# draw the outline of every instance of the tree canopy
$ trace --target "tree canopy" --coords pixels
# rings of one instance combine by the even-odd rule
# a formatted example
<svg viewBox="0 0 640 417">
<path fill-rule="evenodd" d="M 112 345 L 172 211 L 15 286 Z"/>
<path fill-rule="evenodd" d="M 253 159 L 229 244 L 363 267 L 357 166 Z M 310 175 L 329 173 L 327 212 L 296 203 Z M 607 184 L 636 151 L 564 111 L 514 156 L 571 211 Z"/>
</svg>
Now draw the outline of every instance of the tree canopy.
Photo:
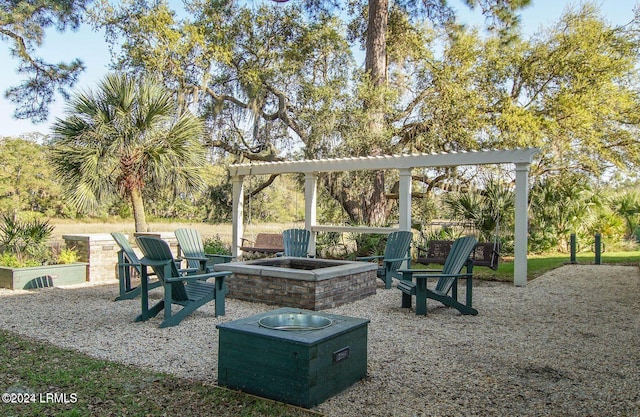
<svg viewBox="0 0 640 417">
<path fill-rule="evenodd" d="M 57 93 L 68 99 L 70 90 L 76 83 L 79 73 L 85 69 L 83 63 L 77 59 L 70 62 L 50 63 L 37 56 L 37 50 L 43 43 L 46 30 L 52 27 L 60 31 L 77 29 L 89 0 L 31 0 L 27 1 L 1 1 L 0 6 L 0 40 L 9 42 L 11 55 L 19 61 L 18 71 L 24 78 L 19 85 L 10 87 L 5 93 L 6 97 L 16 105 L 14 116 L 19 119 L 30 119 L 34 122 L 41 122 L 47 119 L 49 114 L 49 106 L 54 100 Z"/>
<path fill-rule="evenodd" d="M 441 2 L 400 3 L 389 6 L 386 24 L 384 83 L 376 83 L 357 49 L 365 45 L 371 23 L 365 26 L 369 3 L 351 3 L 345 14 L 328 13 L 328 3 L 244 4 L 231 1 L 209 2 L 195 0 L 186 3 L 186 13 L 179 17 L 165 2 L 98 3 L 92 14 L 95 25 L 105 28 L 114 47 L 123 42 L 115 64 L 128 71 L 159 74 L 176 93 L 183 107 L 194 109 L 204 118 L 208 131 L 206 144 L 238 161 L 328 157 L 388 153 L 445 151 L 536 146 L 543 150 L 531 174 L 545 176 L 574 170 L 595 178 L 613 169 L 636 169 L 640 163 L 638 132 L 639 99 L 637 65 L 639 56 L 638 15 L 622 26 L 612 26 L 602 17 L 597 7 L 589 2 L 566 10 L 560 20 L 530 36 L 519 31 L 517 10 L 529 1 L 466 1 L 471 6 L 481 8 L 488 17 L 486 29 L 460 25 L 451 10 Z M 323 177 L 323 187 L 341 204 L 352 222 L 365 222 L 390 213 L 391 207 L 370 203 L 386 199 L 394 180 L 375 173 L 358 173 L 336 178 Z M 421 178 L 429 189 L 444 187 L 453 172 L 426 173 Z"/>
</svg>

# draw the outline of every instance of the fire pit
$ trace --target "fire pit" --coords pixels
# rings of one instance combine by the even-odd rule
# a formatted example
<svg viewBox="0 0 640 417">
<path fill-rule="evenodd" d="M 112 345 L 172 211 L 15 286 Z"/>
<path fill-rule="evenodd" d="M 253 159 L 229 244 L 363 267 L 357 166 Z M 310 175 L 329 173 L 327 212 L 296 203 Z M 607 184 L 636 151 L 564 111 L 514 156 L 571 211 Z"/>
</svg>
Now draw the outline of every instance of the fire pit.
<svg viewBox="0 0 640 417">
<path fill-rule="evenodd" d="M 219 324 L 218 381 L 219 385 L 299 406 L 310 408 L 337 394 L 365 376 L 367 371 L 367 337 L 369 320 L 289 308 L 283 308 L 242 319 Z"/>
<path fill-rule="evenodd" d="M 232 271 L 232 275 L 225 280 L 228 290 L 227 297 L 287 307 L 294 307 L 317 311 L 322 309 L 333 308 L 375 294 L 377 265 L 367 262 L 358 262 L 337 260 L 285 257 L 218 264 L 214 266 L 217 271 Z"/>
</svg>

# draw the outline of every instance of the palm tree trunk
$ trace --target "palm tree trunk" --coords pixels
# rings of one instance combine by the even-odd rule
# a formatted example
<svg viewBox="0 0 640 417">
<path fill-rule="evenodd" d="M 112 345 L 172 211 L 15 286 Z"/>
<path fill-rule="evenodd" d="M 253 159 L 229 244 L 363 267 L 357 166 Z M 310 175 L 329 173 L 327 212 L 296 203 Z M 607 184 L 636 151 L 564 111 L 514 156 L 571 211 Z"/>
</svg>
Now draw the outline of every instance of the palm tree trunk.
<svg viewBox="0 0 640 417">
<path fill-rule="evenodd" d="M 142 197 L 141 190 L 137 188 L 130 189 L 130 195 L 135 225 L 135 232 L 147 232 L 147 228 L 145 212 L 144 205 Z"/>
</svg>

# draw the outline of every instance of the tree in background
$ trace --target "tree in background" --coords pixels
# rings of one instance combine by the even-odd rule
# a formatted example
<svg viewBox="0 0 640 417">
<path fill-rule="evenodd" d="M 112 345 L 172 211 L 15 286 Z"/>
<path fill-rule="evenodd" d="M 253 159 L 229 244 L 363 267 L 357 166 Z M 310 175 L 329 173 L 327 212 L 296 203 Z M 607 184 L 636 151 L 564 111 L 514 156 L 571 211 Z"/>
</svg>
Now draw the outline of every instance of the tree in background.
<svg viewBox="0 0 640 417">
<path fill-rule="evenodd" d="M 48 108 L 55 98 L 56 93 L 61 94 L 66 100 L 69 96 L 69 90 L 75 85 L 79 73 L 85 69 L 82 63 L 78 58 L 68 63 L 49 63 L 36 56 L 36 49 L 44 43 L 44 31 L 51 27 L 63 31 L 69 28 L 73 30 L 78 28 L 88 0 L 35 0 L 31 1 L 3 1 L 0 10 L 0 40 L 9 42 L 12 56 L 19 60 L 18 72 L 24 76 L 22 84 L 9 88 L 4 95 L 16 105 L 14 116 L 20 119 L 30 119 L 35 123 L 45 121 L 49 113 Z"/>
<path fill-rule="evenodd" d="M 98 26 L 105 28 L 114 46 L 123 41 L 116 64 L 130 72 L 161 74 L 185 108 L 197 109 L 208 127 L 207 143 L 233 162 L 393 154 L 411 152 L 432 152 L 537 146 L 543 150 L 531 171 L 539 180 L 577 170 L 586 176 L 598 177 L 612 169 L 632 169 L 640 165 L 638 133 L 639 100 L 636 65 L 639 59 L 637 18 L 622 27 L 611 27 L 590 3 L 568 10 L 557 23 L 528 38 L 517 29 L 517 10 L 527 2 L 468 1 L 491 16 L 488 32 L 459 25 L 441 2 L 426 2 L 416 10 L 411 2 L 389 5 L 384 55 L 385 71 L 383 87 L 372 82 L 372 71 L 360 68 L 351 52 L 359 41 L 366 47 L 369 3 L 352 3 L 354 19 L 347 30 L 337 14 L 328 13 L 315 2 L 250 7 L 233 1 L 211 2 L 195 0 L 186 4 L 187 17 L 179 20 L 164 2 L 147 3 L 134 1 L 113 5 L 101 2 L 95 17 Z M 327 175 L 320 180 L 323 187 L 341 206 L 351 223 L 379 223 L 393 211 L 389 204 L 395 179 L 376 173 L 355 173 L 336 178 Z M 471 184 L 472 178 L 450 168 L 413 178 L 431 191 L 450 189 L 453 183 Z M 275 181 L 267 177 L 262 186 L 251 187 L 256 194 Z"/>
<path fill-rule="evenodd" d="M 82 209 L 91 208 L 116 196 L 127 200 L 131 205 L 135 223 L 135 231 L 146 232 L 146 223 L 143 194 L 151 195 L 168 186 L 176 193 L 188 193 L 203 187 L 201 169 L 205 161 L 202 140 L 203 127 L 201 121 L 189 112 L 179 112 L 173 96 L 162 84 L 148 78 L 138 80 L 123 74 L 109 74 L 99 85 L 96 91 L 90 91 L 78 94 L 69 102 L 65 119 L 58 119 L 53 128 L 52 157 L 56 173 L 66 188 L 66 192 L 72 202 Z"/>
<path fill-rule="evenodd" d="M 64 203 L 62 195 L 62 187 L 55 181 L 52 168 L 48 161 L 49 149 L 46 145 L 32 140 L 6 137 L 0 139 L 0 189 L 0 213 L 29 211 L 36 212 L 51 216 L 63 216 L 73 214 L 68 205 Z"/>
</svg>

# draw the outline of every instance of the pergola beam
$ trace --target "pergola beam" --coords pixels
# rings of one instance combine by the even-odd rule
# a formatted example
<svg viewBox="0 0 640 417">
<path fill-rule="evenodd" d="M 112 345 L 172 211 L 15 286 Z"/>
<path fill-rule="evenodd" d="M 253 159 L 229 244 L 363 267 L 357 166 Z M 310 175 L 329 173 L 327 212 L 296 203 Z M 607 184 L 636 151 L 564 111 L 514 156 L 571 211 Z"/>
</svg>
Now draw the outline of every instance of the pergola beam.
<svg viewBox="0 0 640 417">
<path fill-rule="evenodd" d="M 400 170 L 421 167 L 431 167 L 435 168 L 442 167 L 474 165 L 531 163 L 534 155 L 538 152 L 538 148 L 528 148 L 526 149 L 500 150 L 491 150 L 445 153 L 394 155 L 367 157 L 334 158 L 311 160 L 271 162 L 262 162 L 247 164 L 236 164 L 229 167 L 231 176 L 260 175 L 286 173 L 304 173 L 346 171 L 394 169 Z"/>
</svg>

